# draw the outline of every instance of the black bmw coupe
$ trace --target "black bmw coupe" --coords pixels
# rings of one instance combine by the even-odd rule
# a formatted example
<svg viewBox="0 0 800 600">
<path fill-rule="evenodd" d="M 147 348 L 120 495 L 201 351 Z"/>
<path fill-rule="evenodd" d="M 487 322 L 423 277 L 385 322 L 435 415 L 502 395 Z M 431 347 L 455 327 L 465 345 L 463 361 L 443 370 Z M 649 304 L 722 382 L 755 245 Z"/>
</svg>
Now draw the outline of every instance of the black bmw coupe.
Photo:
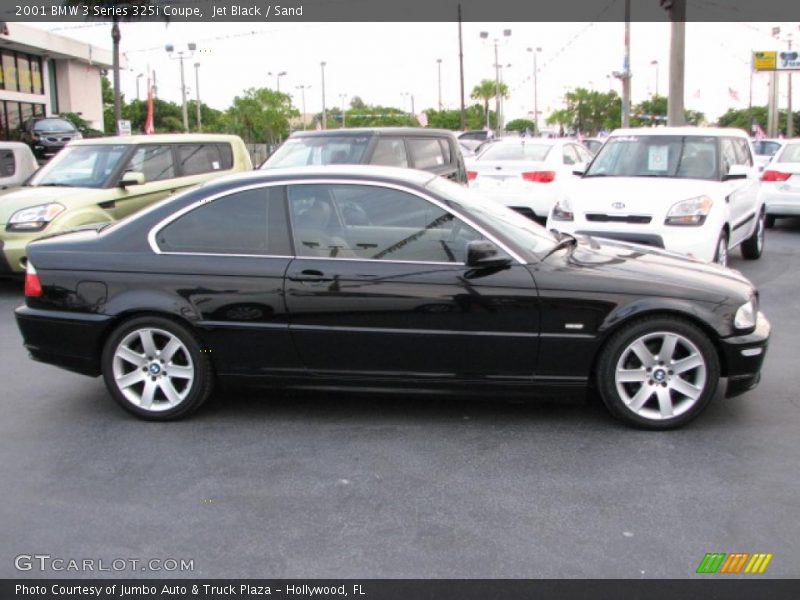
<svg viewBox="0 0 800 600">
<path fill-rule="evenodd" d="M 660 430 L 683 425 L 698 415 L 714 397 L 721 378 L 727 378 L 725 393 L 730 397 L 757 386 L 771 326 L 758 309 L 758 294 L 750 282 L 735 271 L 650 248 L 588 237 L 555 236 L 526 218 L 463 187 L 422 171 L 356 166 L 333 166 L 256 172 L 214 180 L 111 225 L 57 235 L 29 244 L 24 304 L 15 316 L 32 358 L 91 376 L 102 375 L 112 396 L 125 410 L 145 419 L 164 420 L 187 416 L 208 398 L 218 378 L 285 387 L 415 391 L 503 396 L 571 395 L 595 388 L 613 415 L 634 426 Z"/>
</svg>

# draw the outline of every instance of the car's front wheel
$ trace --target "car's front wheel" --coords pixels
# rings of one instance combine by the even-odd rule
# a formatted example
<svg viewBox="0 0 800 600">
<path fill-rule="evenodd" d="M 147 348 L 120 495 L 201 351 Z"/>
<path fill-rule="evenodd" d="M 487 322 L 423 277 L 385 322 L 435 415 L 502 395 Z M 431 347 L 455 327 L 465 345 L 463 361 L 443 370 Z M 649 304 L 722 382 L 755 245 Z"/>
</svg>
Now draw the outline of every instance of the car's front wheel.
<svg viewBox="0 0 800 600">
<path fill-rule="evenodd" d="M 728 238 L 726 232 L 723 230 L 720 234 L 718 239 L 714 256 L 713 262 L 723 266 L 727 266 L 728 254 Z"/>
<path fill-rule="evenodd" d="M 640 428 L 662 430 L 681 426 L 697 417 L 709 403 L 717 389 L 720 373 L 719 359 L 711 341 L 698 327 L 682 319 L 667 316 L 645 318 L 631 324 L 613 335 L 603 349 L 597 368 L 597 384 L 604 402 L 612 414 L 629 425 Z"/>
<path fill-rule="evenodd" d="M 143 316 L 123 323 L 111 334 L 105 345 L 102 357 L 103 376 L 110 393 L 123 408 L 141 418 L 160 421 L 180 418 L 197 409 L 210 395 L 213 384 L 213 372 L 207 353 L 203 352 L 195 336 L 185 327 L 169 319 L 153 316 Z"/>
</svg>

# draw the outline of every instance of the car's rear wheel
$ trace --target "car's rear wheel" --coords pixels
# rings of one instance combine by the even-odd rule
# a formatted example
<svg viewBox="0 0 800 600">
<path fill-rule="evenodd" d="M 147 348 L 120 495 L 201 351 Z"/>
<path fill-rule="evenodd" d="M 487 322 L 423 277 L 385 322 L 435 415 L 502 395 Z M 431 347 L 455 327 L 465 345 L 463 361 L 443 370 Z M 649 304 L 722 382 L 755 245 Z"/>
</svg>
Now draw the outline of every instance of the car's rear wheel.
<svg viewBox="0 0 800 600">
<path fill-rule="evenodd" d="M 741 249 L 742 255 L 745 259 L 752 260 L 759 259 L 763 251 L 765 235 L 766 220 L 766 216 L 762 210 L 759 214 L 755 228 L 751 236 L 741 244 Z"/>
<path fill-rule="evenodd" d="M 722 266 L 727 266 L 728 256 L 728 238 L 726 232 L 722 231 L 718 239 L 714 257 L 714 262 Z"/>
<path fill-rule="evenodd" d="M 213 371 L 207 354 L 203 352 L 195 336 L 185 327 L 169 319 L 153 316 L 143 316 L 123 323 L 110 336 L 104 348 L 102 359 L 102 367 L 105 383 L 115 400 L 125 409 L 139 417 L 150 420 L 169 420 L 182 417 L 197 409 L 210 395 L 213 385 Z"/>
<path fill-rule="evenodd" d="M 604 347 L 597 368 L 597 385 L 604 403 L 612 414 L 631 426 L 648 429 L 661 430 L 682 426 L 698 416 L 710 402 L 717 388 L 720 374 L 719 358 L 709 338 L 696 326 L 679 318 L 667 317 L 653 317 L 636 321 L 615 334 Z"/>
</svg>

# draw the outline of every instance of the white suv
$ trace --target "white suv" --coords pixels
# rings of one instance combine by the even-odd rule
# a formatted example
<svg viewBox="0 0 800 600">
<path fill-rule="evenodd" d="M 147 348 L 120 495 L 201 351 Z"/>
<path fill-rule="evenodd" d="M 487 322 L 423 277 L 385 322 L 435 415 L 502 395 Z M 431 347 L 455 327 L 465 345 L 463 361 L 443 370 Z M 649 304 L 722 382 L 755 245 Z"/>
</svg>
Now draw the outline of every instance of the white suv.
<svg viewBox="0 0 800 600">
<path fill-rule="evenodd" d="M 758 169 L 754 165 L 751 142 L 743 130 L 719 128 L 670 127 L 664 128 L 619 129 L 613 132 L 582 176 L 572 181 L 563 198 L 551 210 L 547 223 L 548 229 L 607 238 L 657 247 L 725 265 L 730 250 L 741 245 L 743 256 L 748 259 L 758 259 L 763 251 L 765 216 L 764 207 L 758 196 Z"/>
</svg>

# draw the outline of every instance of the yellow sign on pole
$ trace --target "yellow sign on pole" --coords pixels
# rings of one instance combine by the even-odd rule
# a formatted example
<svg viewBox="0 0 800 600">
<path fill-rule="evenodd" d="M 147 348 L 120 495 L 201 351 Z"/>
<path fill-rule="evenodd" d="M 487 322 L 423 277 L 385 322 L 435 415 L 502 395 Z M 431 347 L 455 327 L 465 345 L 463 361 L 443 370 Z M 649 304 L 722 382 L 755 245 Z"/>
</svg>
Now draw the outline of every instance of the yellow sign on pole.
<svg viewBox="0 0 800 600">
<path fill-rule="evenodd" d="M 752 64 L 753 70 L 760 71 L 772 71 L 777 69 L 777 51 L 754 51 L 752 55 Z"/>
</svg>

